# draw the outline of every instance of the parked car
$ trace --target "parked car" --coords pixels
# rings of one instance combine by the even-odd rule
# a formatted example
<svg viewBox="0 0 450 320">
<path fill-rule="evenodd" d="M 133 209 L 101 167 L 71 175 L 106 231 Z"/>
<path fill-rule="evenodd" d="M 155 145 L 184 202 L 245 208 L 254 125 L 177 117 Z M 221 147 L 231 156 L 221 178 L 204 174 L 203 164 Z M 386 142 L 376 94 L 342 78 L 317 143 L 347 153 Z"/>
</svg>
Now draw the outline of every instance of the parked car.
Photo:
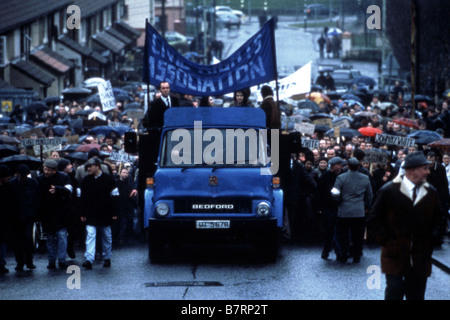
<svg viewBox="0 0 450 320">
<path fill-rule="evenodd" d="M 184 53 L 188 51 L 189 47 L 189 41 L 187 37 L 175 31 L 166 31 L 165 34 L 165 38 L 168 43 L 177 50 L 182 53 Z"/>
<path fill-rule="evenodd" d="M 330 10 L 327 6 L 320 4 L 310 4 L 305 8 L 304 13 L 306 16 L 308 18 L 329 16 L 330 14 Z M 332 15 L 336 15 L 338 11 L 332 10 L 331 13 Z"/>
<path fill-rule="evenodd" d="M 339 90 L 346 90 L 350 88 L 352 83 L 354 79 L 359 77 L 361 74 L 359 70 L 353 69 L 334 69 L 332 73 L 331 74 L 334 80 L 336 89 Z"/>
<path fill-rule="evenodd" d="M 241 22 L 242 23 L 243 23 L 245 19 L 245 15 L 242 11 L 233 9 L 228 6 L 216 6 L 215 8 L 216 12 L 224 12 L 231 13 L 237 15 Z"/>
<path fill-rule="evenodd" d="M 239 30 L 241 23 L 241 21 L 238 16 L 232 13 L 224 12 L 216 12 L 216 24 L 221 25 L 226 28 L 231 28 L 229 27 L 236 26 Z"/>
</svg>

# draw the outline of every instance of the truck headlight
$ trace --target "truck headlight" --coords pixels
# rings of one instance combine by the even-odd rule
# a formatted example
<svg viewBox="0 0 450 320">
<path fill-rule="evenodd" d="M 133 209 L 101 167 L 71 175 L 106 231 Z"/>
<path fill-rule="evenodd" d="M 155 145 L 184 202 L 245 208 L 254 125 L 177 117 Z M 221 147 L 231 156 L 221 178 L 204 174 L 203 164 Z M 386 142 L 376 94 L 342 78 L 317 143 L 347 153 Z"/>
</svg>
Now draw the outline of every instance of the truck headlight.
<svg viewBox="0 0 450 320">
<path fill-rule="evenodd" d="M 156 212 L 161 216 L 166 216 L 169 212 L 169 207 L 166 203 L 162 202 L 161 202 L 156 205 Z"/>
<path fill-rule="evenodd" d="M 267 203 L 263 202 L 262 202 L 258 204 L 256 208 L 256 211 L 259 216 L 264 217 L 268 216 L 270 213 L 270 207 Z"/>
</svg>

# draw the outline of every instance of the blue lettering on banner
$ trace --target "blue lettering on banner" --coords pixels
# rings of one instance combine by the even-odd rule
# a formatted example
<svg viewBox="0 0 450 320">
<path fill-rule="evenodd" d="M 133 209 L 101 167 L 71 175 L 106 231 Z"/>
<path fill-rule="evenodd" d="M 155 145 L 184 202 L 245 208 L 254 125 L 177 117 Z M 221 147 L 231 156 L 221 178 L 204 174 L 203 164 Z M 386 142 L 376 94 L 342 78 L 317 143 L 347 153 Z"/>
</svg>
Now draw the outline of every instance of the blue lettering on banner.
<svg viewBox="0 0 450 320">
<path fill-rule="evenodd" d="M 171 85 L 171 90 L 179 93 L 197 95 L 220 95 L 274 80 L 276 79 L 274 48 L 274 25 L 273 20 L 269 20 L 260 31 L 251 38 L 228 58 L 215 65 L 201 65 L 188 60 L 165 41 L 151 25 L 147 22 L 146 31 L 146 40 L 143 67 L 143 81 L 156 86 L 162 81 L 168 81 Z"/>
</svg>

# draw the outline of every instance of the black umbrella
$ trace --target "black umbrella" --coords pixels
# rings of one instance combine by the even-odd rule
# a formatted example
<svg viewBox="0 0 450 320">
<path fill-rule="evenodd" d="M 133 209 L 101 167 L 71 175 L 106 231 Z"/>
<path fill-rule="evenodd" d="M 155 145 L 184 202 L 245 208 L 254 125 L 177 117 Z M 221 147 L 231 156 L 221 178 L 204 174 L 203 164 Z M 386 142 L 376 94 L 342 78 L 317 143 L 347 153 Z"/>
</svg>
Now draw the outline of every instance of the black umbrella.
<svg viewBox="0 0 450 320">
<path fill-rule="evenodd" d="M 54 131 L 55 135 L 60 137 L 64 136 L 65 132 L 65 131 L 67 127 L 63 125 L 56 125 L 52 127 L 53 131 Z"/>
<path fill-rule="evenodd" d="M 0 144 L 10 144 L 17 145 L 21 142 L 19 140 L 13 137 L 5 135 L 0 135 Z"/>
<path fill-rule="evenodd" d="M 111 132 L 116 132 L 114 133 L 119 134 L 119 129 L 118 131 L 116 127 L 108 126 L 97 126 L 88 131 L 89 134 L 100 135 L 108 136 Z"/>
<path fill-rule="evenodd" d="M 310 109 L 312 113 L 316 112 L 319 112 L 320 110 L 319 106 L 314 102 L 308 99 L 306 100 L 302 100 L 298 102 L 297 107 L 300 109 Z"/>
<path fill-rule="evenodd" d="M 23 134 L 23 133 L 33 129 L 33 127 L 31 125 L 27 124 L 22 124 L 24 125 L 16 126 L 15 125 L 14 130 L 16 134 Z"/>
<path fill-rule="evenodd" d="M 36 102 L 31 103 L 23 107 L 23 110 L 28 112 L 32 112 L 32 111 L 36 112 L 45 111 L 49 109 L 45 102 L 40 101 L 36 101 Z"/>
<path fill-rule="evenodd" d="M 319 114 L 314 114 L 309 116 L 310 120 L 313 121 L 317 119 L 327 118 L 331 118 L 332 119 L 333 117 L 331 115 L 323 113 L 317 113 Z"/>
<path fill-rule="evenodd" d="M 316 91 L 321 92 L 325 89 L 320 85 L 316 84 L 312 84 L 314 85 L 311 85 L 311 92 L 315 92 Z"/>
<path fill-rule="evenodd" d="M 343 95 L 340 97 L 344 100 L 354 100 L 360 102 L 361 102 L 361 98 L 355 95 L 355 94 L 348 93 Z"/>
<path fill-rule="evenodd" d="M 90 108 L 88 109 L 84 109 L 77 112 L 76 111 L 76 115 L 83 116 L 87 116 L 95 111 L 95 110 Z"/>
<path fill-rule="evenodd" d="M 83 119 L 79 118 L 78 119 L 74 119 L 69 121 L 69 126 L 74 129 L 77 130 L 79 130 L 83 128 Z"/>
<path fill-rule="evenodd" d="M 361 84 L 369 86 L 375 86 L 376 84 L 375 78 L 374 80 L 373 78 L 366 76 L 360 76 L 356 78 L 351 82 L 351 85 L 357 84 Z"/>
<path fill-rule="evenodd" d="M 30 167 L 31 170 L 36 170 L 40 169 L 42 162 L 42 161 L 37 158 L 31 156 L 25 155 L 14 155 L 7 157 L 0 160 L 0 164 L 4 164 L 8 166 L 12 170 L 16 170 L 18 165 L 23 164 L 25 164 Z"/>
<path fill-rule="evenodd" d="M 362 134 L 357 130 L 352 129 L 348 128 L 340 128 L 340 136 L 342 136 L 350 139 L 357 136 L 362 136 Z M 335 129 L 331 129 L 324 134 L 327 136 L 334 136 Z"/>
<path fill-rule="evenodd" d="M 132 97 L 127 94 L 119 94 L 115 95 L 116 102 L 117 101 L 122 101 L 126 102 L 126 101 L 130 102 L 134 101 L 133 97 Z"/>
<path fill-rule="evenodd" d="M 95 94 L 90 96 L 89 96 L 86 101 L 89 103 L 97 103 L 97 104 L 101 103 L 100 97 L 98 93 Z"/>
<path fill-rule="evenodd" d="M 433 100 L 429 97 L 424 95 L 415 95 L 414 100 L 417 102 L 430 102 Z"/>
<path fill-rule="evenodd" d="M 68 144 L 70 145 L 66 145 L 62 150 L 62 151 L 73 152 L 79 147 L 79 144 Z"/>
<path fill-rule="evenodd" d="M 73 161 L 77 160 L 80 161 L 87 161 L 88 159 L 88 153 L 86 152 L 72 152 L 68 154 L 64 157 L 66 158 Z"/>
<path fill-rule="evenodd" d="M 61 97 L 59 96 L 51 96 L 44 98 L 44 102 L 52 104 L 59 103 L 61 101 Z"/>
<path fill-rule="evenodd" d="M 412 138 L 415 139 L 415 143 L 420 145 L 424 144 L 428 144 L 438 140 L 442 139 L 441 135 L 434 131 L 426 130 L 419 130 L 407 135 L 408 138 Z"/>
<path fill-rule="evenodd" d="M 125 110 L 132 109 L 142 109 L 142 107 L 140 103 L 136 102 L 133 102 L 126 104 L 124 107 Z"/>
<path fill-rule="evenodd" d="M 0 158 L 4 158 L 10 156 L 19 154 L 19 150 L 18 148 L 11 145 L 5 144 L 0 144 Z"/>
<path fill-rule="evenodd" d="M 314 131 L 317 132 L 326 132 L 330 130 L 330 127 L 326 125 L 320 124 L 316 124 L 314 128 Z"/>
</svg>

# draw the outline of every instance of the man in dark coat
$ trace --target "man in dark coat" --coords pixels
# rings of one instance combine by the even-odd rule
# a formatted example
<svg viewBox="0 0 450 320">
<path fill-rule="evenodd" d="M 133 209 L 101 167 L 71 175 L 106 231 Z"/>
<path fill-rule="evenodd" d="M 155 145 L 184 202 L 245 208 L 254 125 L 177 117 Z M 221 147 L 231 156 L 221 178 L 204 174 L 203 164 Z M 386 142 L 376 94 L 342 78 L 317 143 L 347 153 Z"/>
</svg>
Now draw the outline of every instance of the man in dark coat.
<svg viewBox="0 0 450 320">
<path fill-rule="evenodd" d="M 306 221 L 309 221 L 311 215 L 308 209 L 310 208 L 308 199 L 311 194 L 313 194 L 317 185 L 312 175 L 308 173 L 303 163 L 299 160 L 295 160 L 293 164 L 291 176 L 291 185 L 289 197 L 289 208 L 288 212 L 289 216 L 289 221 L 291 236 L 294 240 L 302 240 L 310 241 L 315 227 L 311 225 L 307 225 Z"/>
<path fill-rule="evenodd" d="M 81 221 L 86 222 L 86 244 L 85 261 L 82 266 L 88 269 L 92 269 L 92 264 L 95 258 L 96 242 L 96 234 L 97 228 L 100 228 L 101 232 L 104 267 L 111 267 L 111 262 L 112 240 L 111 227 L 113 220 L 117 220 L 118 199 L 119 193 L 114 178 L 101 170 L 101 161 L 97 158 L 91 158 L 85 165 L 89 173 L 82 181 L 81 186 Z"/>
<path fill-rule="evenodd" d="M 281 115 L 277 105 L 274 100 L 273 95 L 273 91 L 270 86 L 264 85 L 261 89 L 261 94 L 263 101 L 260 107 L 265 112 L 266 116 L 266 127 L 269 129 L 281 129 Z"/>
<path fill-rule="evenodd" d="M 437 191 L 439 195 L 442 206 L 445 212 L 448 208 L 447 204 L 448 196 L 449 196 L 447 175 L 446 172 L 445 167 L 436 161 L 436 155 L 433 151 L 427 152 L 427 159 L 430 163 L 430 173 L 427 177 L 427 182 L 431 184 Z"/>
<path fill-rule="evenodd" d="M 40 202 L 40 192 L 38 184 L 35 178 L 28 177 L 31 168 L 24 164 L 20 164 L 17 168 L 18 176 L 12 179 L 10 183 L 14 194 L 14 200 L 10 200 L 15 202 L 15 212 L 13 220 L 14 244 L 14 250 L 17 264 L 16 269 L 18 271 L 22 271 L 25 263 L 28 269 L 35 269 L 33 262 L 33 252 L 34 248 L 33 243 L 33 227 L 37 217 L 37 208 L 39 208 Z"/>
<path fill-rule="evenodd" d="M 148 128 L 161 128 L 164 124 L 164 115 L 165 111 L 172 107 L 178 107 L 179 103 L 178 99 L 174 96 L 170 95 L 170 84 L 166 81 L 162 81 L 159 88 L 161 95 L 160 97 L 153 101 L 150 105 L 146 115 L 144 116 L 144 120 L 143 125 Z"/>
<path fill-rule="evenodd" d="M 332 196 L 331 191 L 336 181 L 337 176 L 341 173 L 344 162 L 340 157 L 335 157 L 328 161 L 331 170 L 325 172 L 320 178 L 319 178 L 315 200 L 315 207 L 323 222 L 324 236 L 324 245 L 321 257 L 323 259 L 327 259 L 331 250 L 332 250 L 334 245 L 336 252 L 339 252 L 339 249 L 335 247 L 337 243 L 334 241 L 336 220 L 337 218 L 337 203 Z"/>
<path fill-rule="evenodd" d="M 11 219 L 14 212 L 14 196 L 10 185 L 9 180 L 11 176 L 11 172 L 9 168 L 5 165 L 0 165 L 0 203 L 1 213 L 0 217 L 2 222 L 0 224 L 0 274 L 4 274 L 10 271 L 5 267 L 6 263 L 7 247 L 7 243 L 9 239 L 8 230 L 11 225 Z"/>
<path fill-rule="evenodd" d="M 67 269 L 66 257 L 67 251 L 67 227 L 69 215 L 68 214 L 70 207 L 70 199 L 72 191 L 71 181 L 68 175 L 62 172 L 57 171 L 58 164 L 57 160 L 49 159 L 44 162 L 44 174 L 38 177 L 38 180 L 42 201 L 39 212 L 39 216 L 43 224 L 43 228 L 47 235 L 48 269 L 56 269 L 56 259 L 61 269 Z"/>
<path fill-rule="evenodd" d="M 128 167 L 122 167 L 119 174 L 119 178 L 117 181 L 117 185 L 119 193 L 119 212 L 118 219 L 115 223 L 115 227 L 113 231 L 113 240 L 116 241 L 120 244 L 126 242 L 132 228 L 133 218 L 133 211 L 136 200 L 137 191 L 134 187 L 134 183 L 130 176 Z"/>
<path fill-rule="evenodd" d="M 439 242 L 445 230 L 444 215 L 438 194 L 435 188 L 426 181 L 429 170 L 429 163 L 421 151 L 417 151 L 408 155 L 405 159 L 403 167 L 405 171 L 404 175 L 399 175 L 392 181 L 384 185 L 379 191 L 369 214 L 367 224 L 369 234 L 373 235 L 381 245 L 381 271 L 386 274 L 386 281 L 385 300 L 402 300 L 405 295 L 407 300 L 424 300 L 427 280 L 431 273 L 431 261 L 434 244 Z"/>
</svg>

